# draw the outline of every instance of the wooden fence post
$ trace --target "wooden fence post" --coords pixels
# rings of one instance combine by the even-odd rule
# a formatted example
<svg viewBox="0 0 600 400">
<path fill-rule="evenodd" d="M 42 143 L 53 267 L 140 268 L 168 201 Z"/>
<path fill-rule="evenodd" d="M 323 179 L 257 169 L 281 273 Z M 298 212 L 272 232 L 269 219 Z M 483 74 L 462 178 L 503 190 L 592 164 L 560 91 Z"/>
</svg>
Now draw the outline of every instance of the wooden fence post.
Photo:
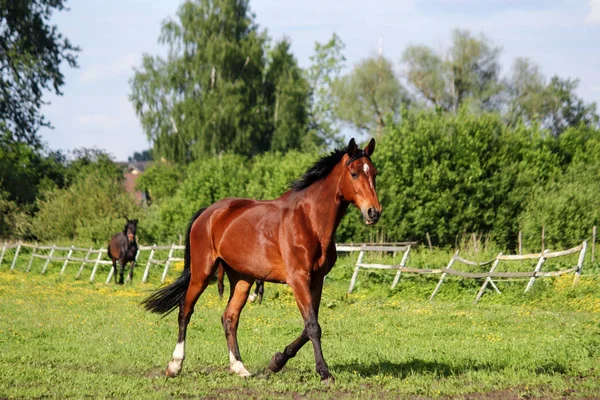
<svg viewBox="0 0 600 400">
<path fill-rule="evenodd" d="M 524 292 L 525 293 L 529 291 L 533 285 L 535 281 L 536 277 L 536 275 L 541 269 L 545 261 L 545 257 L 543 256 L 549 251 L 544 251 L 539 259 L 534 271 L 534 275 L 531 277 L 529 282 Z"/>
<path fill-rule="evenodd" d="M 144 283 L 146 283 L 148 278 L 149 272 L 150 267 L 152 262 L 155 250 L 157 245 L 155 243 L 152 247 L 147 263 L 143 276 L 142 281 Z"/>
<path fill-rule="evenodd" d="M 396 287 L 398 283 L 401 274 L 402 268 L 404 268 L 406 265 L 409 253 L 411 248 L 409 244 L 406 250 L 399 265 L 398 270 L 394 279 L 391 287 L 392 289 Z"/>
<path fill-rule="evenodd" d="M 433 251 L 432 243 L 430 237 L 429 233 L 427 232 L 426 231 L 426 236 L 428 243 L 430 251 Z"/>
<path fill-rule="evenodd" d="M 169 252 L 165 266 L 162 276 L 161 280 L 161 284 L 165 279 L 168 271 L 171 259 L 174 249 L 175 244 L 173 243 Z"/>
<path fill-rule="evenodd" d="M 350 285 L 348 291 L 349 295 L 351 293 L 355 285 L 355 284 L 360 267 L 359 264 L 361 263 L 364 256 L 364 250 L 361 250 L 358 257 L 353 275 L 351 279 Z"/>
<path fill-rule="evenodd" d="M 473 231 L 472 236 L 472 237 L 474 248 L 475 254 L 478 254 L 479 250 L 478 248 L 477 237 L 475 233 Z"/>
<path fill-rule="evenodd" d="M 2 262 L 7 248 L 7 243 L 8 242 L 4 241 L 2 249 L 2 252 L 0 254 L 0 266 Z"/>
<path fill-rule="evenodd" d="M 61 269 L 60 275 L 62 276 L 70 258 L 73 252 L 74 247 L 72 244 L 71 248 L 70 248 L 65 260 Z"/>
<path fill-rule="evenodd" d="M 30 271 L 32 264 L 33 261 L 37 250 L 37 245 L 38 247 L 37 241 L 34 247 L 33 246 L 31 257 L 28 264 L 26 271 L 27 273 Z"/>
<path fill-rule="evenodd" d="M 48 256 L 41 272 L 41 274 L 45 274 L 46 271 L 51 260 L 53 254 L 55 250 L 56 245 L 54 243 L 53 245 L 50 252 Z"/>
<path fill-rule="evenodd" d="M 594 224 L 593 228 L 592 241 L 592 247 L 591 260 L 593 264 L 595 260 L 595 252 L 596 234 L 596 227 Z"/>
<path fill-rule="evenodd" d="M 583 241 L 582 247 L 578 261 L 577 268 L 574 279 L 573 286 L 575 286 L 578 282 L 580 277 L 587 248 L 587 241 Z"/>
<path fill-rule="evenodd" d="M 90 277 L 90 282 L 93 282 L 94 280 L 98 265 L 100 260 L 101 260 L 102 252 L 101 250 L 98 250 L 98 255 L 91 274 Z"/>
<path fill-rule="evenodd" d="M 109 284 L 115 272 L 115 268 L 111 266 L 111 267 L 108 274 L 107 278 L 105 282 L 105 284 Z"/>
<path fill-rule="evenodd" d="M 86 263 L 89 259 L 89 257 L 92 252 L 93 248 L 90 247 L 82 263 L 76 276 L 76 279 L 79 279 L 83 271 L 84 267 Z"/>
<path fill-rule="evenodd" d="M 522 253 L 522 232 L 523 231 L 519 230 L 518 235 L 518 254 L 521 255 Z"/>
<path fill-rule="evenodd" d="M 497 287 L 492 280 L 491 277 L 487 276 L 481 288 L 476 297 L 475 302 L 476 303 L 478 302 L 484 293 L 485 290 L 489 282 L 491 284 L 498 294 L 501 294 L 500 290 Z M 500 260 L 496 258 L 489 272 L 491 273 L 494 272 L 498 265 Z M 502 251 L 501 253 L 499 253 L 497 257 L 498 257 L 502 255 Z"/>
<path fill-rule="evenodd" d="M 16 263 L 21 247 L 21 241 L 19 241 L 15 253 L 10 270 L 13 271 L 15 267 Z"/>
<path fill-rule="evenodd" d="M 445 277 L 447 274 L 445 271 L 441 276 L 439 281 L 437 285 L 429 299 L 431 301 L 437 293 L 439 290 L 443 282 Z M 459 252 L 459 250 L 458 249 L 452 257 L 446 269 L 451 269 L 453 264 L 454 264 L 455 259 L 454 257 L 458 256 Z"/>
</svg>

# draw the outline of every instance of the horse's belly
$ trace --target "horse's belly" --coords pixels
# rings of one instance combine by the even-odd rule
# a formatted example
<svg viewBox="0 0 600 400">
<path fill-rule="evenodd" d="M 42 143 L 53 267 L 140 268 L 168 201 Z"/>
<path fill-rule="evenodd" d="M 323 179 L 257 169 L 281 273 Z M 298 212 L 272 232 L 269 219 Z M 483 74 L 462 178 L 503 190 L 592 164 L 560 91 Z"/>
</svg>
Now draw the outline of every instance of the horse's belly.
<svg viewBox="0 0 600 400">
<path fill-rule="evenodd" d="M 238 272 L 255 278 L 273 282 L 286 282 L 286 271 L 285 267 L 281 261 L 279 254 L 268 247 L 248 246 L 242 244 L 236 249 L 226 250 L 222 252 L 221 257 L 231 268 Z"/>
</svg>

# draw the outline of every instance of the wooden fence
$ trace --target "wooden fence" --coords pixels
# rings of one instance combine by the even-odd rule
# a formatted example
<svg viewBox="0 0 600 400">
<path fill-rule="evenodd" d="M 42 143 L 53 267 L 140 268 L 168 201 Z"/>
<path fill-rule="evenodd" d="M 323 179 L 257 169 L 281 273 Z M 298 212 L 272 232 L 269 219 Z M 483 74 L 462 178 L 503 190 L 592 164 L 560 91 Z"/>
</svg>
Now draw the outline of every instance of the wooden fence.
<svg viewBox="0 0 600 400">
<path fill-rule="evenodd" d="M 562 275 L 574 272 L 574 286 L 580 277 L 588 243 L 584 241 L 581 245 L 567 250 L 552 252 L 547 250 L 541 253 L 518 255 L 505 255 L 501 253 L 492 260 L 484 262 L 475 262 L 460 257 L 458 251 L 452 256 L 446 268 L 434 269 L 412 268 L 407 265 L 412 242 L 389 244 L 338 244 L 336 248 L 338 252 L 359 252 L 348 291 L 352 292 L 356 283 L 360 269 L 396 270 L 391 288 L 397 286 L 401 273 L 426 274 L 442 274 L 430 298 L 431 301 L 440 289 L 447 275 L 476 279 L 485 279 L 474 301 L 478 302 L 489 284 L 497 293 L 501 293 L 492 278 L 529 278 L 525 291 L 529 291 L 537 278 Z M 102 258 L 107 252 L 106 248 L 96 249 L 71 246 L 67 247 L 32 244 L 19 242 L 15 243 L 4 242 L 0 255 L 0 266 L 7 255 L 7 251 L 14 250 L 9 270 L 14 271 L 19 257 L 29 257 L 25 272 L 30 272 L 34 259 L 45 260 L 40 274 L 45 274 L 52 263 L 61 262 L 60 276 L 64 273 L 69 263 L 77 263 L 78 269 L 75 278 L 80 279 L 87 265 L 91 268 L 89 280 L 94 281 L 100 265 L 112 265 L 112 262 Z M 155 265 L 162 266 L 161 282 L 165 281 L 169 269 L 174 263 L 185 260 L 180 256 L 186 248 L 182 245 L 165 245 L 139 246 L 136 261 L 140 258 L 140 253 L 149 252 L 141 282 L 147 282 L 151 271 L 151 267 Z M 579 253 L 578 263 L 574 267 L 557 271 L 545 272 L 541 271 L 546 260 L 569 255 Z M 522 261 L 538 259 L 534 270 L 529 272 L 497 272 L 496 270 L 500 262 Z M 363 262 L 366 252 L 391 253 L 393 260 L 397 253 L 403 253 L 400 264 L 380 264 Z M 489 272 L 466 272 L 453 269 L 455 262 L 478 268 L 491 265 Z M 105 283 L 110 283 L 114 270 L 110 267 Z M 157 252 L 167 255 L 161 258 Z M 23 253 L 26 248 L 28 254 Z"/>
<path fill-rule="evenodd" d="M 69 263 L 78 263 L 78 270 L 75 278 L 80 279 L 87 265 L 91 267 L 89 279 L 92 283 L 95 279 L 100 265 L 108 265 L 112 267 L 112 261 L 107 260 L 107 248 L 98 249 L 70 246 L 70 247 L 51 245 L 52 246 L 24 243 L 20 242 L 10 243 L 5 242 L 0 253 L 0 266 L 9 250 L 14 249 L 10 270 L 14 271 L 19 257 L 29 257 L 25 272 L 30 272 L 34 259 L 46 260 L 41 269 L 41 274 L 45 274 L 53 262 L 62 262 L 60 273 L 62 277 Z M 141 282 L 147 282 L 152 264 L 164 266 L 160 282 L 164 282 L 169 269 L 174 262 L 183 261 L 183 257 L 176 257 L 174 252 L 183 252 L 185 246 L 173 244 L 169 246 L 139 246 L 136 261 L 140 258 L 140 253 L 149 252 Z M 156 259 L 157 251 L 169 251 L 165 259 Z M 105 283 L 109 283 L 113 276 L 114 270 L 110 267 Z M 23 253 L 26 248 L 29 254 Z"/>
<path fill-rule="evenodd" d="M 494 260 L 483 262 L 476 262 L 468 260 L 458 256 L 458 250 L 452 257 L 446 269 L 432 270 L 428 273 L 440 273 L 442 274 L 430 298 L 431 301 L 439 290 L 447 275 L 459 276 L 464 278 L 485 279 L 476 297 L 475 302 L 478 302 L 482 296 L 488 284 L 500 295 L 501 292 L 491 278 L 529 278 L 528 282 L 525 288 L 524 292 L 528 292 L 531 288 L 537 278 L 552 276 L 558 276 L 574 272 L 574 278 L 573 285 L 575 285 L 580 277 L 587 248 L 587 240 L 580 245 L 570 249 L 553 252 L 546 250 L 541 253 L 537 253 L 518 255 L 506 255 L 499 253 Z M 567 256 L 574 253 L 579 253 L 578 264 L 570 268 L 556 271 L 546 272 L 541 271 L 542 267 L 547 259 Z M 501 261 L 509 262 L 516 261 L 533 260 L 537 259 L 536 265 L 533 271 L 523 272 L 497 272 L 496 269 Z M 469 266 L 478 267 L 486 266 L 491 264 L 491 268 L 488 272 L 478 273 L 474 273 L 459 271 L 452 268 L 455 261 Z"/>
</svg>

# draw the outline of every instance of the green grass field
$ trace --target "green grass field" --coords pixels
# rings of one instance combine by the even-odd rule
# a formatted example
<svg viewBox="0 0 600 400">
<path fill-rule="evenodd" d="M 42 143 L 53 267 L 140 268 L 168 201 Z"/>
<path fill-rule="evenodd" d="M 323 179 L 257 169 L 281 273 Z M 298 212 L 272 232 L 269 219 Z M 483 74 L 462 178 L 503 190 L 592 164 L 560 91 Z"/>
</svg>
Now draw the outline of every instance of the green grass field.
<svg viewBox="0 0 600 400">
<path fill-rule="evenodd" d="M 11 273 L 5 261 L 0 268 L 0 398 L 263 398 L 510 398 L 600 398 L 600 279 L 585 274 L 576 288 L 571 289 L 572 276 L 537 281 L 530 293 L 523 295 L 524 282 L 498 283 L 503 295 L 488 292 L 479 304 L 472 305 L 478 282 L 453 279 L 446 283 L 433 303 L 426 300 L 438 278 L 404 276 L 395 291 L 389 288 L 393 273 L 361 273 L 354 294 L 346 295 L 353 261 L 344 256 L 326 280 L 321 315 L 324 355 L 337 382 L 324 388 L 315 372 L 312 346 L 308 345 L 278 374 L 263 373 L 271 357 L 299 334 L 303 326 L 290 289 L 283 285 L 267 284 L 263 305 L 248 304 L 242 315 L 239 333 L 240 347 L 245 366 L 258 376 L 243 379 L 229 373 L 227 349 L 219 318 L 226 303 L 218 299 L 216 285 L 211 284 L 199 301 L 189 329 L 183 373 L 176 379 L 166 379 L 162 374 L 174 348 L 177 333 L 175 313 L 163 319 L 142 310 L 138 303 L 159 283 L 139 284 L 142 268 L 138 269 L 134 285 L 127 287 L 105 286 L 106 268 L 95 283 L 74 280 L 75 265 L 60 279 L 56 265 L 43 277 L 36 266 L 26 275 L 23 264 Z M 450 255 L 414 254 L 413 264 L 444 266 Z"/>
</svg>

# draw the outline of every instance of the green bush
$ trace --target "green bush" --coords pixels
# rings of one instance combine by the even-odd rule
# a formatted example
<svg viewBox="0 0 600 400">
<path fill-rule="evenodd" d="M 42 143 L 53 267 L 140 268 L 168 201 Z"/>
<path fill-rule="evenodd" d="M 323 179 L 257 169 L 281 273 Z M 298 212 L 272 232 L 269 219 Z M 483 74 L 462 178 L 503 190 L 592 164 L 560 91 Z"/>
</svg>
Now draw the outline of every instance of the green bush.
<svg viewBox="0 0 600 400">
<path fill-rule="evenodd" d="M 61 239 L 77 239 L 99 243 L 104 243 L 115 233 L 122 230 L 125 215 L 131 218 L 137 211 L 132 196 L 125 191 L 121 180 L 108 178 L 102 171 L 92 171 L 87 174 L 76 177 L 74 183 L 66 189 L 51 189 L 44 194 L 43 199 L 39 203 L 39 211 L 33 220 L 32 231 L 40 241 L 47 241 Z"/>
</svg>

